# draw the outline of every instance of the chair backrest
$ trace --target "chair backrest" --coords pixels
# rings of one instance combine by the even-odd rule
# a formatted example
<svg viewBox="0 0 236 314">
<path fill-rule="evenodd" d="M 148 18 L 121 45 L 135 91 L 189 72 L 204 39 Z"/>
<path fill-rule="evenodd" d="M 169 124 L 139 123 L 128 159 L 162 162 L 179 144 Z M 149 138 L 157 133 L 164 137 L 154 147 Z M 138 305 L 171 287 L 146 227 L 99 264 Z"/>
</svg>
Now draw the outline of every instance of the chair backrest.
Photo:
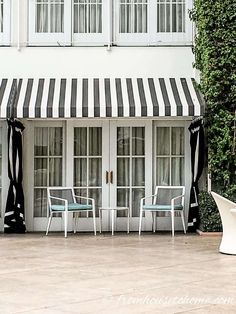
<svg viewBox="0 0 236 314">
<path fill-rule="evenodd" d="M 183 186 L 156 186 L 155 191 L 155 196 L 153 200 L 153 204 L 170 205 L 172 197 L 173 198 L 185 194 L 185 187 Z M 180 205 L 184 206 L 184 196 L 183 198 L 179 198 L 175 203 L 176 205 Z"/>
<path fill-rule="evenodd" d="M 61 205 L 63 204 L 61 201 L 49 198 L 51 197 L 49 196 L 65 199 L 69 202 L 68 203 L 75 203 L 74 190 L 72 187 L 48 187 L 47 190 L 48 196 L 48 200 L 49 206 L 54 205 Z"/>
</svg>

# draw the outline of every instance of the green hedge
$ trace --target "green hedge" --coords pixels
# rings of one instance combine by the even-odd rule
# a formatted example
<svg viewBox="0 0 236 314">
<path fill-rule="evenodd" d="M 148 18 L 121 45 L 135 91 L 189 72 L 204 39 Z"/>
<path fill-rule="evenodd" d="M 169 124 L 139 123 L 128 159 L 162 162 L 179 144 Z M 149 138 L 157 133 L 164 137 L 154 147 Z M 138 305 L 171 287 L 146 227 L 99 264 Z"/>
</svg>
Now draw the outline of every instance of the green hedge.
<svg viewBox="0 0 236 314">
<path fill-rule="evenodd" d="M 200 230 L 204 232 L 215 231 L 222 231 L 222 225 L 220 215 L 215 202 L 212 196 L 208 192 L 204 191 L 201 191 L 199 195 L 199 199 L 200 219 Z"/>
<path fill-rule="evenodd" d="M 197 28 L 197 35 L 195 39 L 194 54 L 195 52 L 195 67 L 201 72 L 200 88 L 204 96 L 207 105 L 205 125 L 207 129 L 208 145 L 208 163 L 212 181 L 212 189 L 235 201 L 236 199 L 236 60 L 236 5 L 235 1 L 229 0 L 195 0 L 195 8 L 190 12 L 190 16 L 195 23 Z"/>
</svg>

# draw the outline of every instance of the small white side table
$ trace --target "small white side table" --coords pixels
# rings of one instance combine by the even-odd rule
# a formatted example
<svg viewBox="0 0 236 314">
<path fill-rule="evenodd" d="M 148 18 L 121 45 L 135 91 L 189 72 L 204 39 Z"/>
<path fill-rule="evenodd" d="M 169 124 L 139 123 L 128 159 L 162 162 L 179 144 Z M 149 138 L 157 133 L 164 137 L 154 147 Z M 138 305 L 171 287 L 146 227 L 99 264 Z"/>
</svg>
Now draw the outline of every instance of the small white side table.
<svg viewBox="0 0 236 314">
<path fill-rule="evenodd" d="M 102 211 L 106 210 L 111 212 L 111 215 L 112 235 L 114 235 L 114 229 L 115 213 L 118 211 L 124 210 L 127 211 L 127 233 L 129 233 L 129 225 L 130 211 L 129 207 L 100 207 L 99 210 L 99 220 L 100 234 L 102 231 Z"/>
</svg>

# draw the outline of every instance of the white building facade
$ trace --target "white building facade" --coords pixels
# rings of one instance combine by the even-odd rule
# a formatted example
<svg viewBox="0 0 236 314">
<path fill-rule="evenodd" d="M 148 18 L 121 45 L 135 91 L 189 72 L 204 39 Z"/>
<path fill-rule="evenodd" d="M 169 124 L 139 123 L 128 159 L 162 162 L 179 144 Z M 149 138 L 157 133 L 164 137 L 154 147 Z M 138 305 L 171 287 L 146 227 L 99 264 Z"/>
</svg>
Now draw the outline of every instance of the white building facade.
<svg viewBox="0 0 236 314">
<path fill-rule="evenodd" d="M 193 81 L 196 77 L 193 67 L 194 58 L 192 52 L 193 26 L 188 16 L 188 11 L 192 6 L 192 0 L 0 0 L 0 64 L 1 78 L 0 82 L 1 152 L 1 230 L 3 230 L 3 220 L 8 186 L 7 165 L 7 128 L 6 119 L 12 115 L 22 121 L 25 127 L 23 142 L 23 158 L 26 226 L 28 231 L 40 231 L 46 229 L 47 217 L 47 203 L 46 190 L 47 186 L 74 186 L 78 194 L 95 198 L 97 207 L 102 206 L 129 206 L 131 210 L 131 230 L 138 231 L 139 202 L 141 197 L 152 194 L 155 185 L 185 185 L 187 190 L 186 204 L 191 183 L 189 132 L 188 128 L 193 116 L 200 116 L 203 110 L 200 96 Z M 79 230 L 92 232 L 92 218 L 85 214 L 80 219 Z M 171 230 L 169 217 L 159 217 L 158 228 L 164 230 Z M 121 213 L 116 219 L 117 230 L 125 230 L 126 226 L 125 214 Z M 62 220 L 59 216 L 52 223 L 52 229 L 56 231 L 64 229 Z M 13 106 L 9 100 L 15 83 L 17 83 L 17 94 Z M 108 231 L 110 223 L 109 213 L 103 217 L 103 229 Z M 148 214 L 144 220 L 144 230 L 151 230 L 151 218 Z M 181 229 L 180 217 L 176 222 L 177 229 Z M 188 209 L 186 205 L 186 219 Z"/>
</svg>

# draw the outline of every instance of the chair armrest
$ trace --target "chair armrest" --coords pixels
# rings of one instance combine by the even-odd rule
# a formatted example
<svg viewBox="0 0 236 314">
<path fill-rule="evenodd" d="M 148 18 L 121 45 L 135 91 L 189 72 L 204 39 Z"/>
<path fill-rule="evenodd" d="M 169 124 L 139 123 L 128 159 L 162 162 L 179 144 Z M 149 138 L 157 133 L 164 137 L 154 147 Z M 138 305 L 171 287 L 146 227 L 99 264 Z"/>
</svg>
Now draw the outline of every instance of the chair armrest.
<svg viewBox="0 0 236 314">
<path fill-rule="evenodd" d="M 74 194 L 75 198 L 79 198 L 93 201 L 95 200 L 93 198 L 85 197 L 75 195 Z"/>
<path fill-rule="evenodd" d="M 85 199 L 86 200 L 90 200 L 91 201 L 93 206 L 95 206 L 95 200 L 93 198 L 78 196 L 79 195 L 75 195 L 74 194 L 75 198 Z"/>
<path fill-rule="evenodd" d="M 68 200 L 56 197 L 52 196 L 49 196 L 50 199 L 52 199 L 60 201 L 65 203 L 65 211 L 69 210 L 68 209 Z M 49 208 L 51 210 L 50 208 L 52 207 L 50 205 Z"/>
<path fill-rule="evenodd" d="M 140 202 L 140 206 L 143 206 L 143 203 L 145 199 L 151 198 L 155 196 L 157 196 L 157 194 L 152 194 L 154 195 L 151 195 L 141 198 Z"/>
<path fill-rule="evenodd" d="M 53 196 L 49 196 L 50 199 L 53 199 L 58 200 L 63 202 L 68 203 L 68 200 L 56 197 Z"/>
<path fill-rule="evenodd" d="M 184 193 L 183 195 L 180 195 L 171 199 L 171 207 L 174 207 L 174 204 L 176 200 L 180 198 L 184 198 L 185 197 Z"/>
<path fill-rule="evenodd" d="M 183 195 L 178 196 L 171 199 L 171 201 L 174 201 L 180 198 L 182 198 L 186 195 L 183 194 Z"/>
<path fill-rule="evenodd" d="M 156 196 L 158 195 L 156 194 L 152 195 L 151 195 L 141 198 L 141 200 L 142 200 Z"/>
</svg>

